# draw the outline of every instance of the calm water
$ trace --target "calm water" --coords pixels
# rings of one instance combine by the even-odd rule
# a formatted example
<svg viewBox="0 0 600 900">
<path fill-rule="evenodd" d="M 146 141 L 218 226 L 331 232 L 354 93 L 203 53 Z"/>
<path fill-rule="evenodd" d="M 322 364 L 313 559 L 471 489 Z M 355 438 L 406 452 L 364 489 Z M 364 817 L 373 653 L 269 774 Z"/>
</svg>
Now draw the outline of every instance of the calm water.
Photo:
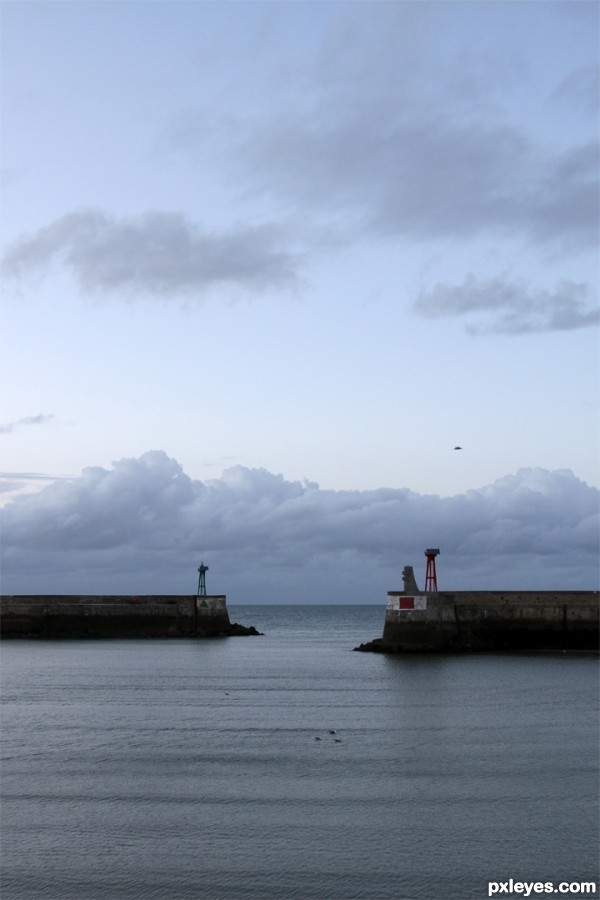
<svg viewBox="0 0 600 900">
<path fill-rule="evenodd" d="M 352 652 L 354 645 L 382 634 L 383 607 L 262 607 L 230 609 L 232 620 L 256 625 L 266 636 L 209 640 L 4 642 L 2 649 L 3 746 L 2 900 L 382 900 L 480 900 L 490 880 L 598 880 L 598 660 L 558 656 L 433 656 L 393 658 Z"/>
</svg>

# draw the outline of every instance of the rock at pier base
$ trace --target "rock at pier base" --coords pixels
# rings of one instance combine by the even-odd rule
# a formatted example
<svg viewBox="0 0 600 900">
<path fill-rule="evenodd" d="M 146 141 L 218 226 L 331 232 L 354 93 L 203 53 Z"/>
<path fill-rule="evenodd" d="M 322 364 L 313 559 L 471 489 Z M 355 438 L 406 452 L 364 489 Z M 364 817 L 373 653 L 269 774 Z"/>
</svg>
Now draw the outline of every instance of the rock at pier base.
<svg viewBox="0 0 600 900">
<path fill-rule="evenodd" d="M 230 634 L 233 636 L 262 636 L 263 633 L 259 632 L 254 626 L 244 626 L 240 624 L 236 623 L 232 623 L 230 627 Z"/>
<path fill-rule="evenodd" d="M 357 647 L 353 648 L 355 651 L 366 652 L 380 652 L 378 653 L 386 652 L 383 646 L 382 638 L 378 638 L 369 642 L 363 643 Z"/>
</svg>

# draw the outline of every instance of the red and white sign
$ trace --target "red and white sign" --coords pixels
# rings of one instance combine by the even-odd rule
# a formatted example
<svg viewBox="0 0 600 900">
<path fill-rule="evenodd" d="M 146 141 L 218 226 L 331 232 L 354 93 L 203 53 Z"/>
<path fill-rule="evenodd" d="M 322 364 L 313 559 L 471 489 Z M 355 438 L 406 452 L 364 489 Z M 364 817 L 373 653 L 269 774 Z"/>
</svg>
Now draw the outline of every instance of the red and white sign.
<svg viewBox="0 0 600 900">
<path fill-rule="evenodd" d="M 403 611 L 424 610 L 427 608 L 427 597 L 422 595 L 421 596 L 397 595 L 388 597 L 388 609 Z"/>
</svg>

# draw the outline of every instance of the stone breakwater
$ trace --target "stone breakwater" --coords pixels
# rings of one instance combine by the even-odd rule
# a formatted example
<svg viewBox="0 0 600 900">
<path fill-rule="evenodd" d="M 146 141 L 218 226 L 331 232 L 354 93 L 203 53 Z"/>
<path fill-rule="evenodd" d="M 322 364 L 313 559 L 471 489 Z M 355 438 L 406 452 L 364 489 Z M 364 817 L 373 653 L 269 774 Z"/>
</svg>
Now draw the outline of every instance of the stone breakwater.
<svg viewBox="0 0 600 900">
<path fill-rule="evenodd" d="M 426 593 L 422 592 L 392 591 L 387 594 L 387 606 L 382 637 L 361 645 L 356 650 L 389 653 L 415 652 L 508 651 L 599 651 L 600 613 L 598 591 L 479 591 Z"/>
<path fill-rule="evenodd" d="M 0 597 L 0 635 L 4 638 L 119 638 L 164 637 L 205 637 L 259 635 L 255 628 L 230 622 L 225 595 L 198 596 L 156 595 L 127 596 L 123 595 L 16 595 Z"/>
</svg>

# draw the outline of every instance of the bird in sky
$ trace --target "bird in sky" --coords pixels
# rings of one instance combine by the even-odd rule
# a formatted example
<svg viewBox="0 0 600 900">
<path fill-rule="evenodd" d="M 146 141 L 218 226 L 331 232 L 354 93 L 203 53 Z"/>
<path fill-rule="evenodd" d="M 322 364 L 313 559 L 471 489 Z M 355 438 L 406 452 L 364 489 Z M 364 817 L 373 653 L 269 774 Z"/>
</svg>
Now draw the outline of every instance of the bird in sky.
<svg viewBox="0 0 600 900">
<path fill-rule="evenodd" d="M 457 445 L 452 449 L 456 450 L 460 450 L 464 449 L 462 447 Z"/>
</svg>

